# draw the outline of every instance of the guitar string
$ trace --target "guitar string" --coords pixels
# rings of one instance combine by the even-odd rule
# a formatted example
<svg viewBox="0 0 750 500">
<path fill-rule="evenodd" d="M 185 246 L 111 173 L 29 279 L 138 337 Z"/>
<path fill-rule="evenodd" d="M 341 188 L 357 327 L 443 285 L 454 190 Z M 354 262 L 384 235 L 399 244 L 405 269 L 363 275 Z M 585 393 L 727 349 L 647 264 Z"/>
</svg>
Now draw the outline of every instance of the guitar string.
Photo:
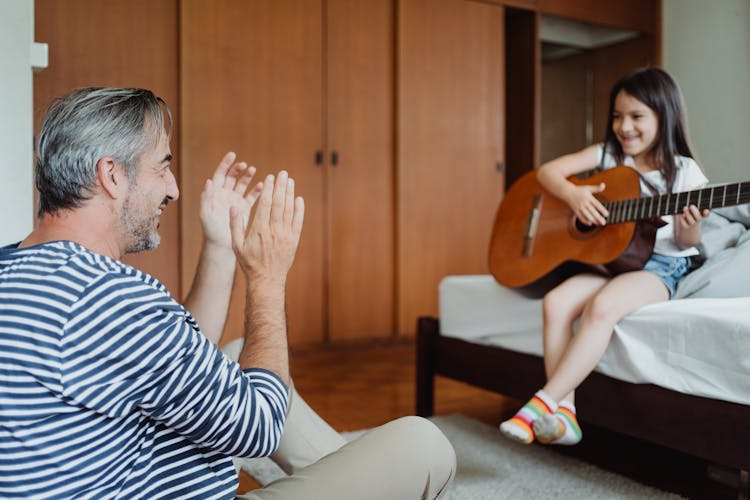
<svg viewBox="0 0 750 500">
<path fill-rule="evenodd" d="M 750 187 L 750 182 L 745 183 L 731 184 L 707 187 L 699 190 L 680 193 L 666 194 L 652 197 L 618 200 L 603 204 L 611 214 L 607 218 L 607 223 L 616 223 L 674 214 L 680 211 L 678 207 L 690 205 L 691 193 L 698 193 L 698 198 L 695 204 L 700 209 L 709 208 L 707 209 L 717 208 L 729 205 L 738 205 L 750 202 L 750 190 L 745 188 Z M 722 191 L 720 198 L 715 199 L 718 203 L 714 204 L 714 195 L 717 190 Z M 685 203 L 680 204 L 679 198 L 683 193 L 686 197 Z M 708 196 L 708 203 L 702 204 L 704 193 Z M 657 202 L 656 211 L 653 210 L 655 198 Z M 662 201 L 666 203 L 662 211 Z M 670 212 L 670 203 L 672 203 L 672 209 Z M 650 204 L 646 210 L 646 203 Z M 640 208 L 640 216 L 637 215 Z"/>
</svg>

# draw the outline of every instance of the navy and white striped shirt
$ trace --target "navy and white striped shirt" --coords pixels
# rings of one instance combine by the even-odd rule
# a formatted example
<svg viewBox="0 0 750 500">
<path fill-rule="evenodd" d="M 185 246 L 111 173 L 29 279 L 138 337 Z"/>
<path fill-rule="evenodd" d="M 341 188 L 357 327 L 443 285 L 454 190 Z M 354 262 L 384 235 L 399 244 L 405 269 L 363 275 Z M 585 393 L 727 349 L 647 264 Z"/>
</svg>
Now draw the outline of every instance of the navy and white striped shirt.
<svg viewBox="0 0 750 500">
<path fill-rule="evenodd" d="M 154 278 L 120 262 L 92 252 L 73 242 L 54 242 L 19 250 L 16 245 L 0 248 L 0 498 L 233 498 L 237 487 L 237 477 L 230 456 L 266 456 L 276 449 L 284 424 L 288 394 L 285 384 L 273 373 L 260 369 L 240 370 L 239 365 L 229 360 L 202 334 L 191 315 L 172 298 L 164 286 Z"/>
</svg>

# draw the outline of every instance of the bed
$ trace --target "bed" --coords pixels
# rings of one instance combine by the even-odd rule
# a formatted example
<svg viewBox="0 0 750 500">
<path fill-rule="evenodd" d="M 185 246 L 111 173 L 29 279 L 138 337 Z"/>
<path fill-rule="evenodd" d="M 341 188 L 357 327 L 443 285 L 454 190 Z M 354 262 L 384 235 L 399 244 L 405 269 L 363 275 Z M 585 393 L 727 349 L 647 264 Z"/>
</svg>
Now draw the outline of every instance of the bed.
<svg viewBox="0 0 750 500">
<path fill-rule="evenodd" d="M 750 206 L 717 210 L 703 222 L 705 264 L 682 280 L 673 301 L 646 306 L 619 321 L 607 351 L 594 372 L 583 382 L 576 394 L 578 413 L 583 422 L 676 450 L 739 471 L 741 491 L 746 493 L 750 463 L 750 230 Z M 434 375 L 441 375 L 525 401 L 545 383 L 542 355 L 541 300 L 498 285 L 490 275 L 447 276 L 439 286 L 440 317 L 419 317 L 417 328 L 417 415 L 432 416 L 434 405 Z"/>
</svg>

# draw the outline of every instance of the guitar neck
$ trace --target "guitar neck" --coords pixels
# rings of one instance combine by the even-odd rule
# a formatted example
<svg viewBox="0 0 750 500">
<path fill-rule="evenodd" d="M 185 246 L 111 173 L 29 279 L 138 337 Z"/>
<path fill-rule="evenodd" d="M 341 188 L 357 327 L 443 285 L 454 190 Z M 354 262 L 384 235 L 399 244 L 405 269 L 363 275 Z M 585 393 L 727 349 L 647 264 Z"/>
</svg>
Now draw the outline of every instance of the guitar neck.
<svg viewBox="0 0 750 500">
<path fill-rule="evenodd" d="M 608 202 L 603 205 L 609 212 L 607 223 L 617 223 L 649 219 L 666 215 L 673 215 L 681 212 L 685 206 L 694 205 L 701 209 L 711 209 L 750 203 L 750 181 L 738 183 L 733 183 L 708 187 L 697 190 L 667 194 L 651 197 L 644 197 Z"/>
</svg>

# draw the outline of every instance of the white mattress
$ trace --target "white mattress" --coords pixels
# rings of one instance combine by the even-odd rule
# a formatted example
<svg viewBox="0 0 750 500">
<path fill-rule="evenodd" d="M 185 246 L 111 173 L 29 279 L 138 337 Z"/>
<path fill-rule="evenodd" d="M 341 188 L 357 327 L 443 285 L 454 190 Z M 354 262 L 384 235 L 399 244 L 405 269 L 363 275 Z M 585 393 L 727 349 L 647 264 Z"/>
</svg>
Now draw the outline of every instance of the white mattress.
<svg viewBox="0 0 750 500">
<path fill-rule="evenodd" d="M 750 297 L 742 298 L 687 298 L 649 305 L 623 318 L 617 325 L 611 342 L 596 370 L 611 377 L 634 383 L 650 383 L 684 393 L 750 405 Z M 518 352 L 543 355 L 541 299 L 526 298 L 514 290 L 501 286 L 489 275 L 446 276 L 440 284 L 439 291 L 441 334 L 477 343 L 496 345 Z"/>
</svg>

